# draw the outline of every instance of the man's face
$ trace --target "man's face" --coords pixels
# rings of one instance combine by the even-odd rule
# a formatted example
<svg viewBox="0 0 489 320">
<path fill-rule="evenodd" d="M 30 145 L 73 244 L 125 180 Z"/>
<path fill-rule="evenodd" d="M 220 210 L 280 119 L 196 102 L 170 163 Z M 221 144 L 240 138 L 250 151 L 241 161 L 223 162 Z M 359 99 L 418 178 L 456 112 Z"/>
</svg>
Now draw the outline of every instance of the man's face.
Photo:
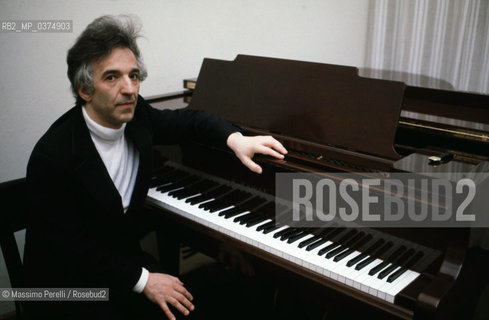
<svg viewBox="0 0 489 320">
<path fill-rule="evenodd" d="M 79 89 L 79 94 L 86 102 L 86 110 L 91 119 L 103 126 L 116 129 L 120 128 L 122 124 L 130 121 L 133 117 L 138 95 L 140 84 L 139 76 L 140 72 L 137 66 L 136 58 L 130 49 L 126 48 L 117 48 L 112 50 L 109 56 L 93 63 L 93 75 L 94 93 L 90 94 L 84 89 Z"/>
</svg>

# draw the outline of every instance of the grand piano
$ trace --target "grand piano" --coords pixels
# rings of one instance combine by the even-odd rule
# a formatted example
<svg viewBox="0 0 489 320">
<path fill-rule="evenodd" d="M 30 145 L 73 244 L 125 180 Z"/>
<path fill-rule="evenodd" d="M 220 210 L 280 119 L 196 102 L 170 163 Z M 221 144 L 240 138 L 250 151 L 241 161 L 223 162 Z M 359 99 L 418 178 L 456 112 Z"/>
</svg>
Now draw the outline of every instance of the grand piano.
<svg viewBox="0 0 489 320">
<path fill-rule="evenodd" d="M 191 142 L 178 146 L 159 147 L 155 149 L 156 169 L 152 187 L 148 194 L 147 207 L 152 223 L 160 232 L 160 257 L 172 272 L 179 272 L 175 257 L 178 253 L 177 244 L 181 241 L 211 256 L 217 257 L 222 249 L 231 247 L 242 255 L 270 281 L 295 290 L 317 306 L 354 308 L 379 318 L 418 319 L 439 319 L 456 318 L 470 311 L 471 306 L 460 303 L 461 299 L 476 301 L 480 291 L 474 289 L 474 283 L 481 283 L 480 270 L 470 268 L 478 258 L 468 254 L 471 246 L 476 245 L 472 228 L 354 228 L 333 224 L 318 228 L 302 228 L 290 226 L 275 219 L 279 204 L 275 200 L 275 174 L 285 172 L 370 174 L 380 172 L 469 172 L 481 169 L 489 160 L 489 96 L 410 86 L 402 82 L 362 77 L 354 67 L 240 55 L 232 62 L 205 58 L 194 90 L 175 95 L 152 97 L 148 101 L 157 108 L 182 107 L 206 110 L 235 124 L 251 135 L 261 134 L 272 135 L 283 143 L 289 152 L 284 161 L 257 155 L 256 160 L 264 169 L 260 176 L 246 170 L 230 152 Z M 428 157 L 449 153 L 449 160 L 433 166 Z"/>
</svg>

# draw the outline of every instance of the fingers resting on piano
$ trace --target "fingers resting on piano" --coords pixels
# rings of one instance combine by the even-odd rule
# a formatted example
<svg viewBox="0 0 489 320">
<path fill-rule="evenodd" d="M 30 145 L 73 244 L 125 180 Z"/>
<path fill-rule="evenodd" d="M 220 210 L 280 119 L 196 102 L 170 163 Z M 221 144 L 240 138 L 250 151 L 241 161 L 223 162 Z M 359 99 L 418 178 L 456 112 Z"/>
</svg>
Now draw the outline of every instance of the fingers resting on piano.
<svg viewBox="0 0 489 320">
<path fill-rule="evenodd" d="M 278 159 L 283 159 L 287 151 L 281 143 L 271 136 L 244 136 L 239 132 L 235 132 L 228 136 L 227 143 L 228 147 L 233 151 L 241 162 L 252 171 L 258 173 L 262 173 L 262 168 L 257 163 L 252 160 L 253 156 L 257 153 L 274 157 Z"/>
</svg>

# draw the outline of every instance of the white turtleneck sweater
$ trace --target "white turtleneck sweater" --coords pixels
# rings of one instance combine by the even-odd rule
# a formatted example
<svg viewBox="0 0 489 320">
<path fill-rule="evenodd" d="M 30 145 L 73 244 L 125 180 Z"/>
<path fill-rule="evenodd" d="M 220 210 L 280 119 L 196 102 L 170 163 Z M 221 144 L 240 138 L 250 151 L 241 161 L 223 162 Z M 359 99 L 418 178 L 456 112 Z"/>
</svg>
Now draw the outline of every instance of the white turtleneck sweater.
<svg viewBox="0 0 489 320">
<path fill-rule="evenodd" d="M 84 118 L 95 146 L 113 182 L 121 197 L 123 208 L 125 213 L 129 207 L 137 176 L 139 163 L 139 152 L 134 147 L 133 142 L 127 140 L 124 133 L 126 123 L 123 124 L 121 128 L 117 129 L 108 128 L 100 125 L 90 118 L 83 105 L 82 110 Z M 132 290 L 137 292 L 142 292 L 147 282 L 149 274 L 148 270 L 143 269 L 139 280 Z"/>
</svg>

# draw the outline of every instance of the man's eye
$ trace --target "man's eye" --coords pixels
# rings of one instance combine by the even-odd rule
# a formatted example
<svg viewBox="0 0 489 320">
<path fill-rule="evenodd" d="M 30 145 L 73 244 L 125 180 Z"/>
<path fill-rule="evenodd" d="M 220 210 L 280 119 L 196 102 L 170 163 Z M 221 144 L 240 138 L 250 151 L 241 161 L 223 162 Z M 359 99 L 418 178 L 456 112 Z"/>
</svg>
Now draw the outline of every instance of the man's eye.
<svg viewBox="0 0 489 320">
<path fill-rule="evenodd" d="M 133 74 L 129 77 L 134 80 L 139 80 L 139 74 Z"/>
<path fill-rule="evenodd" d="M 106 77 L 106 80 L 111 81 L 115 80 L 115 76 L 111 75 L 110 75 Z"/>
</svg>

